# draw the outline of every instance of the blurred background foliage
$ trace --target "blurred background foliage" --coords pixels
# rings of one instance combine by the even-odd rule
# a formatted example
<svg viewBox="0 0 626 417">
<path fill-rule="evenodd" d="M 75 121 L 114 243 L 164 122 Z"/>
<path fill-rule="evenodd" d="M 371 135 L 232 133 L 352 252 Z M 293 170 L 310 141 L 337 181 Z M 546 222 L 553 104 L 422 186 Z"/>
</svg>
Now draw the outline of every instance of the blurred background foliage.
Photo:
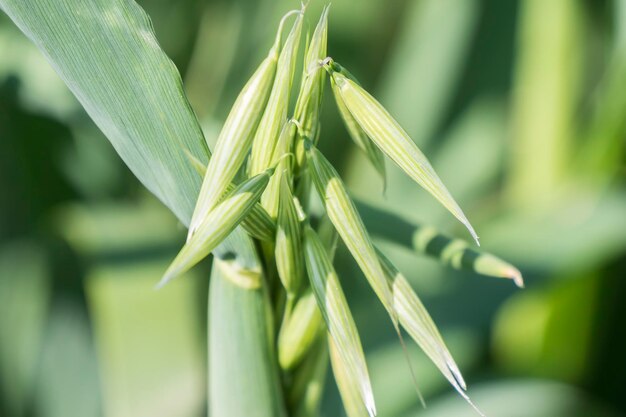
<svg viewBox="0 0 626 417">
<path fill-rule="evenodd" d="M 358 2 L 336 0 L 330 13 L 329 52 L 383 102 L 428 156 L 477 229 L 485 249 L 515 263 L 523 273 L 528 288 L 518 291 L 511 283 L 451 270 L 387 238 L 378 242 L 405 273 L 424 300 L 468 380 L 470 395 L 488 416 L 626 416 L 626 190 L 624 180 L 626 117 L 626 2 L 619 0 L 382 0 Z M 184 238 L 183 226 L 137 182 L 39 53 L 4 15 L 0 14 L 0 416 L 85 417 L 206 416 L 206 325 L 208 264 L 157 292 L 152 289 Z M 188 95 L 210 142 L 214 140 L 235 96 L 266 51 L 280 16 L 300 3 L 284 0 L 141 0 L 151 17 L 161 44 L 183 74 Z M 337 265 L 362 335 L 381 416 L 465 416 L 474 414 L 416 347 L 410 350 L 429 408 L 421 410 L 399 344 L 385 314 L 345 250 L 339 250 Z M 320 147 L 344 175 L 356 198 L 399 215 L 415 224 L 434 225 L 452 235 L 469 237 L 436 202 L 388 163 L 389 185 L 383 198 L 382 183 L 357 149 L 351 145 L 327 93 Z M 322 408 L 324 416 L 340 416 L 344 412 L 330 375 Z M 313 25 L 323 2 L 311 0 L 309 20 Z"/>
</svg>

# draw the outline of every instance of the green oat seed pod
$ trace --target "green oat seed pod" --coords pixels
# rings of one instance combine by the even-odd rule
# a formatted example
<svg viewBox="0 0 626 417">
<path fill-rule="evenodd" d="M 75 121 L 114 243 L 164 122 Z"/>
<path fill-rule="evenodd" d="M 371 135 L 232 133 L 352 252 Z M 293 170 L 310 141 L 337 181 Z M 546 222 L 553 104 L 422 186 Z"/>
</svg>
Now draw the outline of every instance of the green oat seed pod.
<svg viewBox="0 0 626 417">
<path fill-rule="evenodd" d="M 235 177 L 250 150 L 251 144 L 269 98 L 275 75 L 281 43 L 282 30 L 286 18 L 291 15 L 293 11 L 285 15 L 281 20 L 275 42 L 267 56 L 243 88 L 236 100 L 230 112 L 218 137 L 213 154 L 209 161 L 189 228 L 188 239 L 193 235 L 208 212 L 215 207 L 227 191 L 229 185 Z"/>
<path fill-rule="evenodd" d="M 302 242 L 301 227 L 291 191 L 290 186 L 285 175 L 280 176 L 279 201 L 275 245 L 275 257 L 278 274 L 281 281 L 288 294 L 293 296 L 297 293 L 301 286 L 303 281 L 304 267 L 302 257 Z"/>
<path fill-rule="evenodd" d="M 383 271 L 368 233 L 339 175 L 323 155 L 313 145 L 309 144 L 306 153 L 309 172 L 317 190 L 325 206 L 327 214 L 332 223 L 366 277 L 370 285 L 390 315 L 394 324 L 397 324 L 397 316 L 394 311 L 392 293 Z"/>
<path fill-rule="evenodd" d="M 312 289 L 325 322 L 330 336 L 335 346 L 338 359 L 345 372 L 345 379 L 358 388 L 360 398 L 371 416 L 376 414 L 374 399 L 370 380 L 358 332 L 337 275 L 323 245 L 313 229 L 309 226 L 305 226 L 304 235 L 304 252 L 306 267 Z"/>
<path fill-rule="evenodd" d="M 282 176 L 287 177 L 288 183 L 292 184 L 292 177 L 291 160 L 293 157 L 291 154 L 291 147 L 294 133 L 296 128 L 291 119 L 283 125 L 271 159 L 271 166 L 276 166 L 277 168 L 261 198 L 261 204 L 271 218 L 275 220 L 278 214 L 279 200 L 279 190 Z"/>
<path fill-rule="evenodd" d="M 328 338 L 328 343 L 330 358 L 333 374 L 347 417 L 369 417 L 373 414 L 367 409 L 361 398 L 358 387 L 350 378 L 346 367 L 342 361 L 336 345 L 331 338 Z"/>
<path fill-rule="evenodd" d="M 311 290 L 307 290 L 296 302 L 293 310 L 283 322 L 278 337 L 278 357 L 280 365 L 283 370 L 289 370 L 298 365 L 314 343 L 323 327 L 323 320 L 315 296 Z"/>
<path fill-rule="evenodd" d="M 231 233 L 248 214 L 259 199 L 268 182 L 273 170 L 269 169 L 247 180 L 240 185 L 212 210 L 208 213 L 200 224 L 197 230 L 185 244 L 167 270 L 156 288 L 160 288 L 172 279 L 185 272 L 203 259 Z"/>
<path fill-rule="evenodd" d="M 483 414 L 470 399 L 465 392 L 466 385 L 461 373 L 445 344 L 435 324 L 417 295 L 412 288 L 408 281 L 404 276 L 381 251 L 377 249 L 377 253 L 384 271 L 393 290 L 394 304 L 401 325 L 437 367 L 459 394 L 481 415 Z"/>
<path fill-rule="evenodd" d="M 276 226 L 274 221 L 260 204 L 261 203 L 256 202 L 247 217 L 242 220 L 241 225 L 248 234 L 253 237 L 262 241 L 272 241 L 275 237 Z M 196 171 L 200 176 L 204 176 L 207 168 L 196 158 L 188 152 L 184 151 Z M 232 183 L 227 186 L 226 195 L 230 194 L 236 187 Z"/>
<path fill-rule="evenodd" d="M 248 171 L 250 176 L 260 173 L 271 165 L 275 147 L 277 143 L 283 126 L 287 119 L 291 87 L 293 80 L 303 23 L 304 5 L 289 34 L 278 59 L 275 79 L 271 91 L 265 110 L 261 119 L 252 144 L 252 149 L 249 159 Z"/>
<path fill-rule="evenodd" d="M 428 160 L 398 123 L 381 104 L 352 79 L 344 74 L 346 70 L 328 58 L 325 62 L 325 67 L 332 77 L 338 93 L 346 107 L 358 124 L 372 141 L 410 177 L 428 191 L 462 223 L 466 226 L 478 245 L 478 237 L 465 215 L 436 173 Z"/>
<path fill-rule="evenodd" d="M 326 5 L 323 9 L 318 23 L 312 36 L 306 54 L 303 65 L 304 66 L 300 90 L 296 104 L 294 113 L 294 117 L 300 124 L 300 128 L 304 135 L 312 140 L 316 135 L 320 114 L 323 91 L 326 78 L 322 67 L 320 63 L 327 55 L 328 14 L 330 5 Z"/>
<path fill-rule="evenodd" d="M 345 125 L 350 137 L 357 146 L 363 151 L 370 162 L 382 178 L 385 185 L 386 183 L 386 172 L 384 156 L 382 152 L 371 140 L 359 125 L 347 108 L 333 78 L 331 76 L 331 87 L 341 117 Z"/>
</svg>

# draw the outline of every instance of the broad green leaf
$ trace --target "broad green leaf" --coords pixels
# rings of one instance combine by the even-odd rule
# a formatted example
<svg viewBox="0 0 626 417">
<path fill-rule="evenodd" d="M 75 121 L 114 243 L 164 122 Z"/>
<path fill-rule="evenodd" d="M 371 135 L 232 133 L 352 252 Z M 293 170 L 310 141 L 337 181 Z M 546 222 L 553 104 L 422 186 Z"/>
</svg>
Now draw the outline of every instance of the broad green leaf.
<svg viewBox="0 0 626 417">
<path fill-rule="evenodd" d="M 285 417 L 284 401 L 276 362 L 271 315 L 271 305 L 260 270 L 247 270 L 247 281 L 242 283 L 236 264 L 227 261 L 215 260 L 210 285 L 209 302 L 209 415 L 213 417 L 237 417 L 244 416 L 267 417 Z"/>
<path fill-rule="evenodd" d="M 344 372 L 347 383 L 358 387 L 358 394 L 363 404 L 372 417 L 376 414 L 371 384 L 358 332 L 337 275 L 323 245 L 315 232 L 310 226 L 305 226 L 304 251 L 307 271 L 311 285 L 321 313 L 331 338 L 336 347 L 338 359 Z"/>
<path fill-rule="evenodd" d="M 210 155 L 199 125 L 185 97 L 177 70 L 158 45 L 149 18 L 133 0 L 0 0 L 0 7 L 39 48 L 139 180 L 174 212 L 183 224 L 189 224 L 201 182 L 185 155 L 186 150 L 205 164 Z M 258 270 L 258 261 L 252 241 L 238 227 L 214 252 L 217 258 L 228 258 L 235 276 L 248 277 L 250 271 Z M 275 378 L 277 366 L 273 366 L 271 349 L 260 350 L 257 337 L 252 336 L 249 344 L 258 355 L 237 357 L 242 370 L 235 379 L 245 378 L 246 373 L 256 366 L 258 380 L 250 385 L 261 388 L 270 386 L 269 381 Z M 279 416 L 283 402 L 279 387 L 266 390 L 258 397 L 251 391 L 245 391 L 256 415 Z M 248 320 L 255 319 L 257 311 L 249 311 L 247 300 L 242 298 L 229 298 L 227 308 Z M 234 392 L 239 386 L 232 380 L 218 378 L 210 385 L 223 387 L 225 392 Z M 224 368 L 230 377 L 234 374 L 235 366 L 232 361 L 224 362 Z M 213 412 L 214 417 L 231 417 L 237 414 Z M 241 395 L 235 398 L 241 402 Z"/>
<path fill-rule="evenodd" d="M 157 287 L 161 287 L 171 280 L 189 269 L 199 262 L 218 246 L 241 222 L 259 199 L 267 184 L 272 170 L 268 170 L 247 180 L 238 187 L 212 210 L 208 213 L 200 224 L 197 230 L 185 244 L 164 275 Z"/>
<path fill-rule="evenodd" d="M 171 61 L 160 48 L 148 16 L 134 1 L 126 0 L 0 0 L 0 7 L 37 46 L 83 106 L 89 115 L 110 141 L 123 160 L 142 183 L 164 203 L 185 225 L 189 224 L 201 182 L 184 152 L 189 153 L 205 164 L 210 154 L 197 120 L 184 94 L 179 73 Z M 254 268 L 258 261 L 254 252 L 244 248 L 233 253 L 242 266 Z"/>
<path fill-rule="evenodd" d="M 200 183 L 183 152 L 185 148 L 202 161 L 207 161 L 209 153 L 199 125 L 184 95 L 179 74 L 174 65 L 159 47 L 148 16 L 134 1 L 110 0 L 0 0 L 0 6 L 26 35 L 35 43 L 140 181 L 172 210 L 184 224 L 189 222 Z"/>
<path fill-rule="evenodd" d="M 478 242 L 478 238 L 473 228 L 460 208 L 436 173 L 428 160 L 398 123 L 381 104 L 352 79 L 344 75 L 341 67 L 331 60 L 325 65 L 333 78 L 336 88 L 346 107 L 359 125 L 379 148 L 416 182 L 428 191 L 462 223 L 466 226 L 473 238 Z"/>
</svg>

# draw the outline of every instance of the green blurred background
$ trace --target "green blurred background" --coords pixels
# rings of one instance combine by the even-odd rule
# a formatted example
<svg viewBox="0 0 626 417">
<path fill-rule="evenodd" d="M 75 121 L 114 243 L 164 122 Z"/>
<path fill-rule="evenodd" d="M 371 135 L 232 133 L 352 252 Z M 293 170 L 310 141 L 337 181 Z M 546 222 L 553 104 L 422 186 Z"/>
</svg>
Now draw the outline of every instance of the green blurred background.
<svg viewBox="0 0 626 417">
<path fill-rule="evenodd" d="M 468 383 L 470 396 L 488 416 L 626 416 L 626 228 L 625 145 L 626 123 L 626 3 L 622 0 L 391 0 L 361 1 L 335 0 L 330 13 L 329 52 L 390 110 L 426 154 L 476 227 L 484 249 L 512 262 L 523 272 L 528 288 L 519 291 L 511 282 L 454 271 L 388 240 L 379 244 L 408 276 L 439 326 Z M 0 16 L 0 416 L 87 417 L 190 417 L 206 415 L 206 314 L 208 263 L 158 292 L 152 288 L 184 239 L 185 229 L 139 184 L 42 57 L 4 15 Z M 158 38 L 183 75 L 189 97 L 210 141 L 214 140 L 234 98 L 269 47 L 280 15 L 300 2 L 284 1 L 139 0 L 152 18 Z M 387 316 L 343 248 L 336 263 L 363 339 L 381 416 L 473 416 L 472 411 L 416 347 L 409 349 L 429 408 L 421 409 L 400 347 Z M 343 174 L 355 197 L 395 213 L 416 224 L 434 225 L 451 235 L 470 238 L 434 200 L 388 163 L 389 179 L 385 197 L 381 196 L 382 182 L 348 138 L 327 91 L 320 147 Z M 324 417 L 344 415 L 336 388 L 329 376 L 322 409 Z M 311 0 L 308 22 L 314 26 L 323 1 Z"/>
</svg>

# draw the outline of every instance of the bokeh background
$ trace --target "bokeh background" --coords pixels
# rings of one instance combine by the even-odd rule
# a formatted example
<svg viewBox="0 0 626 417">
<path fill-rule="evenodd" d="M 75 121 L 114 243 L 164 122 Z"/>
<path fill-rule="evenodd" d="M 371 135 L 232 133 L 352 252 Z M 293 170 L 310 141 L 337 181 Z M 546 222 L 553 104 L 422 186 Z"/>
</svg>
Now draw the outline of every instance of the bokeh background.
<svg viewBox="0 0 626 417">
<path fill-rule="evenodd" d="M 626 85 L 626 3 L 622 0 L 375 0 L 361 1 L 335 0 L 330 13 L 329 52 L 392 112 L 430 159 L 479 232 L 483 248 L 515 264 L 524 274 L 527 289 L 519 290 L 511 282 L 454 271 L 388 240 L 378 242 L 409 278 L 439 326 L 468 383 L 470 396 L 490 416 L 626 416 L 626 192 L 625 181 Z M 208 263 L 158 292 L 152 289 L 184 238 L 183 226 L 137 182 L 33 45 L 0 12 L 0 416 L 85 417 L 192 417 L 206 415 L 206 314 Z M 300 3 L 285 1 L 141 0 L 141 4 L 151 16 L 161 44 L 183 74 L 188 95 L 210 141 L 214 139 L 237 93 L 269 47 L 280 15 Z M 416 347 L 409 349 L 429 408 L 421 410 L 400 346 L 387 317 L 343 248 L 336 261 L 363 340 L 381 416 L 475 416 Z M 343 174 L 355 197 L 398 214 L 414 224 L 434 225 L 449 235 L 469 237 L 436 202 L 388 163 L 389 181 L 384 198 L 380 179 L 349 140 L 328 93 L 323 116 L 321 147 Z M 327 379 L 323 416 L 344 415 L 333 380 Z M 308 21 L 314 26 L 323 2 L 311 0 Z"/>
</svg>

